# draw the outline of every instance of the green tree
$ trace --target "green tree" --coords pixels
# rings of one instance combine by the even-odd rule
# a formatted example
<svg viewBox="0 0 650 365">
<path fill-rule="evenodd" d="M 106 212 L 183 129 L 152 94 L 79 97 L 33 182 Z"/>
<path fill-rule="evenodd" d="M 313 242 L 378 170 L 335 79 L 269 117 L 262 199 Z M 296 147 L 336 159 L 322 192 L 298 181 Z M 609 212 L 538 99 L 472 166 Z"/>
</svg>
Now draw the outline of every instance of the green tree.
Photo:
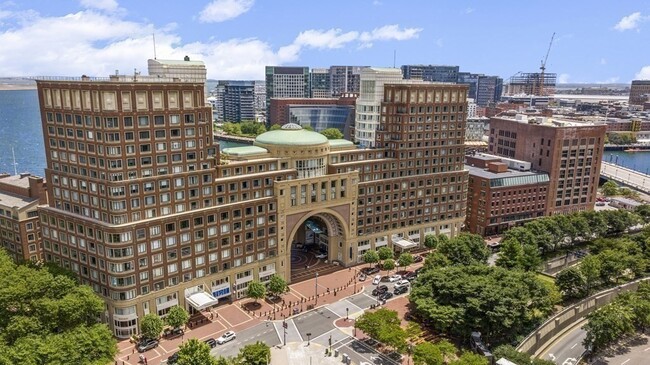
<svg viewBox="0 0 650 365">
<path fill-rule="evenodd" d="M 578 267 L 570 267 L 557 274 L 556 279 L 556 284 L 562 293 L 565 299 L 576 298 L 583 298 L 587 296 L 587 290 L 586 279 L 585 277 Z"/>
<path fill-rule="evenodd" d="M 242 134 L 241 126 L 240 125 L 236 123 L 226 122 L 227 123 L 223 123 L 222 129 L 224 133 L 231 135 L 235 135 L 238 136 Z"/>
<path fill-rule="evenodd" d="M 373 312 L 366 312 L 356 320 L 356 327 L 371 337 L 389 346 L 402 351 L 406 348 L 406 343 L 407 333 L 400 326 L 401 322 L 396 311 L 381 308 Z"/>
<path fill-rule="evenodd" d="M 380 260 L 382 260 L 393 259 L 394 255 L 394 253 L 392 249 L 386 246 L 381 246 L 377 251 Z"/>
<path fill-rule="evenodd" d="M 437 246 L 438 241 L 436 235 L 432 234 L 429 234 L 425 236 L 425 241 L 424 243 L 425 247 L 429 248 L 430 249 L 435 249 Z"/>
<path fill-rule="evenodd" d="M 344 136 L 342 132 L 337 128 L 329 128 L 322 130 L 320 133 L 329 139 L 342 139 Z"/>
<path fill-rule="evenodd" d="M 449 365 L 488 365 L 488 359 L 484 356 L 471 352 L 465 351 L 467 352 L 463 352 L 459 358 L 449 363 Z"/>
<path fill-rule="evenodd" d="M 194 338 L 192 338 L 179 346 L 177 365 L 218 365 L 217 359 L 210 354 L 210 347 L 205 343 Z"/>
<path fill-rule="evenodd" d="M 608 283 L 614 282 L 617 283 L 619 279 L 623 274 L 626 268 L 626 262 L 628 259 L 627 253 L 616 250 L 606 250 L 598 254 L 601 263 L 600 272 L 600 277 L 603 282 Z"/>
<path fill-rule="evenodd" d="M 0 364 L 48 364 L 61 365 L 75 363 L 105 364 L 112 360 L 117 352 L 117 346 L 111 332 L 106 325 L 97 323 L 97 318 L 104 312 L 104 303 L 88 286 L 79 284 L 78 280 L 70 278 L 67 270 L 57 267 L 53 264 L 15 264 L 4 250 L 0 250 Z"/>
<path fill-rule="evenodd" d="M 591 313 L 587 316 L 588 322 L 583 327 L 587 333 L 583 344 L 594 351 L 601 350 L 624 335 L 634 333 L 633 312 L 627 307 L 615 302 L 604 306 Z"/>
<path fill-rule="evenodd" d="M 388 271 L 389 272 L 395 268 L 395 260 L 391 258 L 391 259 L 385 259 L 382 265 L 383 269 Z"/>
<path fill-rule="evenodd" d="M 146 338 L 155 339 L 159 337 L 163 329 L 164 325 L 163 321 L 157 314 L 153 313 L 149 313 L 143 317 L 140 321 L 140 331 L 142 335 Z"/>
<path fill-rule="evenodd" d="M 523 253 L 523 248 L 521 244 L 516 238 L 506 240 L 502 245 L 496 262 L 496 266 L 503 267 L 509 269 L 520 269 L 522 261 Z"/>
<path fill-rule="evenodd" d="M 548 288 L 544 284 L 534 273 L 508 270 L 503 268 L 480 265 L 465 266 L 461 265 L 426 269 L 413 284 L 409 299 L 418 314 L 425 320 L 431 321 L 433 329 L 441 333 L 461 337 L 472 331 L 479 331 L 496 343 L 514 339 L 518 335 L 522 335 L 541 322 L 552 310 L 554 303 Z"/>
<path fill-rule="evenodd" d="M 486 246 L 483 238 L 479 235 L 464 233 L 462 233 L 457 236 L 447 241 L 439 242 L 437 250 L 439 252 L 447 257 L 453 265 L 462 265 L 483 264 L 487 263 L 487 259 L 490 253 Z"/>
<path fill-rule="evenodd" d="M 374 263 L 380 262 L 379 261 L 379 254 L 374 250 L 369 250 L 364 253 L 363 258 L 364 262 L 368 263 L 370 267 Z"/>
<path fill-rule="evenodd" d="M 178 328 L 186 325 L 186 324 L 190 317 L 189 313 L 183 308 L 177 305 L 171 308 L 170 308 L 169 312 L 165 318 L 165 322 L 170 326 L 174 328 Z"/>
<path fill-rule="evenodd" d="M 451 265 L 451 263 L 448 258 L 444 255 L 438 252 L 429 253 L 425 259 L 425 262 L 423 266 L 424 270 L 429 270 L 427 269 L 434 268 L 443 267 Z"/>
<path fill-rule="evenodd" d="M 250 281 L 247 288 L 247 293 L 248 297 L 255 299 L 255 303 L 256 302 L 260 299 L 264 298 L 266 294 L 266 289 L 265 285 L 257 281 Z"/>
<path fill-rule="evenodd" d="M 282 126 L 278 124 L 274 124 L 268 129 L 271 131 L 278 130 L 282 129 Z"/>
<path fill-rule="evenodd" d="M 283 294 L 288 291 L 288 286 L 286 281 L 280 276 L 273 274 L 268 284 L 268 292 L 274 295 L 279 295 Z"/>
<path fill-rule="evenodd" d="M 580 263 L 579 269 L 584 277 L 585 281 L 585 290 L 587 295 L 591 294 L 592 289 L 596 284 L 598 282 L 601 275 L 601 261 L 599 257 L 592 255 L 587 255 Z"/>
<path fill-rule="evenodd" d="M 525 244 L 521 247 L 523 248 L 523 255 L 521 256 L 520 265 L 523 270 L 528 271 L 536 271 L 542 263 L 543 261 L 542 257 L 541 257 L 539 248 L 533 244 Z"/>
<path fill-rule="evenodd" d="M 442 365 L 444 360 L 442 354 L 437 346 L 430 342 L 424 342 L 415 346 L 413 350 L 413 361 L 415 365 Z"/>
<path fill-rule="evenodd" d="M 414 263 L 414 258 L 412 254 L 407 252 L 402 252 L 399 257 L 397 261 L 400 267 L 406 267 Z"/>
<path fill-rule="evenodd" d="M 644 205 L 640 205 L 635 208 L 634 213 L 641 217 L 645 223 L 646 223 L 650 222 L 650 205 L 648 204 L 642 204 Z"/>
<path fill-rule="evenodd" d="M 313 127 L 312 127 L 309 125 L 301 125 L 304 130 L 310 131 L 314 131 Z"/>
<path fill-rule="evenodd" d="M 269 346 L 262 342 L 258 341 L 253 344 L 249 344 L 240 349 L 238 358 L 246 365 L 265 365 L 270 363 L 271 355 Z"/>
</svg>

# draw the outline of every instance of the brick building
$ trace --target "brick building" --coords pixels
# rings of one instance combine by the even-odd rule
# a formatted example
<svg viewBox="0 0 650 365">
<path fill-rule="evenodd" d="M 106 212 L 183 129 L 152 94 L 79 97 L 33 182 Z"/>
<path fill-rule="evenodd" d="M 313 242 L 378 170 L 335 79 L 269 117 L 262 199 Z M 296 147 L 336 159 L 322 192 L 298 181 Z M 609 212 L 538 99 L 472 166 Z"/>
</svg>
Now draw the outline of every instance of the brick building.
<svg viewBox="0 0 650 365">
<path fill-rule="evenodd" d="M 457 235 L 465 218 L 467 179 L 462 160 L 466 113 L 466 86 L 431 84 L 412 86 L 386 85 L 377 148 L 361 150 L 346 140 L 331 140 L 291 123 L 257 137 L 254 146 L 225 149 L 223 160 L 213 137 L 210 108 L 205 106 L 203 84 L 142 77 L 136 80 L 115 76 L 105 80 L 81 79 L 77 80 L 37 81 L 47 158 L 49 205 L 39 209 L 45 259 L 76 271 L 83 282 L 89 285 L 106 301 L 105 319 L 117 337 L 128 337 L 138 331 L 138 319 L 149 312 L 164 316 L 175 304 L 196 312 L 226 300 L 244 297 L 250 280 L 268 281 L 274 273 L 291 281 L 291 242 L 305 242 L 309 227 L 316 225 L 320 233 L 319 240 L 327 249 L 327 259 L 343 267 L 358 263 L 366 250 L 387 245 L 398 251 L 419 247 L 428 233 Z"/>
<path fill-rule="evenodd" d="M 46 185 L 42 177 L 35 176 L 26 173 L 18 175 L 0 174 L 0 240 L 9 255 L 16 261 L 28 260 L 37 261 L 42 259 L 41 235 L 37 209 L 39 205 L 47 204 L 47 196 Z"/>
<path fill-rule="evenodd" d="M 568 213 L 578 211 L 593 210 L 599 181 L 599 177 L 604 145 L 606 126 L 573 122 L 544 117 L 531 117 L 523 115 L 512 117 L 493 117 L 490 122 L 490 130 L 488 152 L 496 155 L 530 162 L 533 170 L 545 172 L 549 175 L 550 182 L 548 190 L 547 206 L 547 215 Z"/>
<path fill-rule="evenodd" d="M 629 104 L 636 105 L 644 105 L 644 103 L 650 101 L 650 80 L 633 80 L 631 84 L 629 98 Z"/>
<path fill-rule="evenodd" d="M 530 170 L 530 163 L 483 154 L 466 155 L 466 167 L 469 171 L 466 225 L 470 232 L 486 236 L 500 234 L 511 227 L 545 215 L 549 181 L 548 174 Z"/>
</svg>

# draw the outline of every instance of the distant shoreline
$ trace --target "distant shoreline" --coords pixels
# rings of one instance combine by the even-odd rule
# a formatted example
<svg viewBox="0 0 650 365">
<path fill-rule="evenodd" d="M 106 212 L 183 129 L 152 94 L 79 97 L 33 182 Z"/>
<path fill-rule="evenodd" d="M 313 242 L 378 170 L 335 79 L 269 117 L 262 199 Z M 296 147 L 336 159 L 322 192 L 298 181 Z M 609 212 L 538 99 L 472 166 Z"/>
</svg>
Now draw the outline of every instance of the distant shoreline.
<svg viewBox="0 0 650 365">
<path fill-rule="evenodd" d="M 36 85 L 26 84 L 1 84 L 0 82 L 0 90 L 32 90 L 36 89 Z"/>
</svg>

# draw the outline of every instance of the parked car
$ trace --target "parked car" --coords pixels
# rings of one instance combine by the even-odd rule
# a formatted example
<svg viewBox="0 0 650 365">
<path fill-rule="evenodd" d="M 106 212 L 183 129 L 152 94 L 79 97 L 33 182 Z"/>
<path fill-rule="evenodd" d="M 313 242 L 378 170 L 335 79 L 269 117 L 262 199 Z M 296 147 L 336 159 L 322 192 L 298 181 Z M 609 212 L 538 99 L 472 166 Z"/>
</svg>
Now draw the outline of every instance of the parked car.
<svg viewBox="0 0 650 365">
<path fill-rule="evenodd" d="M 402 278 L 402 276 L 397 274 L 393 274 L 395 275 L 391 275 L 388 280 L 390 281 L 388 282 L 396 282 L 401 280 Z"/>
<path fill-rule="evenodd" d="M 408 286 L 396 286 L 393 293 L 395 295 L 399 295 L 408 292 Z"/>
<path fill-rule="evenodd" d="M 320 253 L 315 256 L 315 257 L 319 259 L 324 259 L 328 257 L 329 256 L 325 253 Z"/>
<path fill-rule="evenodd" d="M 373 296 L 377 296 L 388 291 L 388 287 L 385 285 L 379 285 L 372 291 L 372 294 Z"/>
<path fill-rule="evenodd" d="M 181 328 L 174 328 L 165 331 L 163 336 L 167 339 L 172 339 L 184 335 L 184 330 Z"/>
<path fill-rule="evenodd" d="M 367 279 L 367 275 L 362 273 L 361 273 L 358 278 L 360 282 L 361 281 L 365 281 Z"/>
<path fill-rule="evenodd" d="M 375 267 L 365 267 L 361 269 L 361 272 L 367 275 L 372 275 L 377 273 L 380 271 L 379 268 Z"/>
<path fill-rule="evenodd" d="M 410 281 L 415 280 L 413 279 L 417 278 L 417 274 L 414 272 L 408 274 L 403 276 L 403 279 Z"/>
<path fill-rule="evenodd" d="M 214 338 L 210 338 L 203 341 L 211 347 L 209 348 L 213 348 L 216 347 L 217 343 L 217 342 Z"/>
<path fill-rule="evenodd" d="M 226 332 L 215 341 L 220 345 L 226 343 L 235 339 L 236 337 L 236 335 L 234 331 L 228 331 Z"/>
<path fill-rule="evenodd" d="M 379 300 L 380 300 L 384 301 L 389 299 L 392 298 L 394 294 L 390 292 L 387 291 L 379 295 Z"/>
<path fill-rule="evenodd" d="M 410 284 L 411 283 L 407 280 L 404 279 L 400 280 L 395 283 L 395 287 L 409 286 Z"/>
<path fill-rule="evenodd" d="M 173 365 L 177 363 L 179 357 L 178 352 L 174 352 L 167 360 L 167 365 Z"/>
<path fill-rule="evenodd" d="M 141 342 L 140 343 L 137 348 L 139 353 L 145 352 L 151 349 L 155 348 L 159 345 L 159 341 L 155 339 L 146 339 Z"/>
<path fill-rule="evenodd" d="M 596 206 L 605 206 L 606 204 L 604 201 L 600 201 L 596 203 Z"/>
<path fill-rule="evenodd" d="M 380 276 L 382 275 L 376 275 L 373 279 L 372 284 L 374 285 L 378 285 L 380 282 L 382 277 Z"/>
</svg>

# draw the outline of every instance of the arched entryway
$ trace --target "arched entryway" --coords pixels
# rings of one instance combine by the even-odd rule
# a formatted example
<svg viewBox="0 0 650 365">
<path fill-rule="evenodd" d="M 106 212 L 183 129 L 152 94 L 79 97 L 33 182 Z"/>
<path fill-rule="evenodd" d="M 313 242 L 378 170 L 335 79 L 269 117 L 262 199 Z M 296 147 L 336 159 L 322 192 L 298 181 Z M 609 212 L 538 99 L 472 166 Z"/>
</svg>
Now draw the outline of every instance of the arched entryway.
<svg viewBox="0 0 650 365">
<path fill-rule="evenodd" d="M 347 230 L 340 218 L 333 213 L 323 212 L 306 214 L 293 228 L 289 236 L 291 273 L 291 282 L 296 282 L 314 277 L 316 273 L 320 275 L 330 273 L 343 268 L 348 260 L 345 259 L 346 249 Z"/>
</svg>

